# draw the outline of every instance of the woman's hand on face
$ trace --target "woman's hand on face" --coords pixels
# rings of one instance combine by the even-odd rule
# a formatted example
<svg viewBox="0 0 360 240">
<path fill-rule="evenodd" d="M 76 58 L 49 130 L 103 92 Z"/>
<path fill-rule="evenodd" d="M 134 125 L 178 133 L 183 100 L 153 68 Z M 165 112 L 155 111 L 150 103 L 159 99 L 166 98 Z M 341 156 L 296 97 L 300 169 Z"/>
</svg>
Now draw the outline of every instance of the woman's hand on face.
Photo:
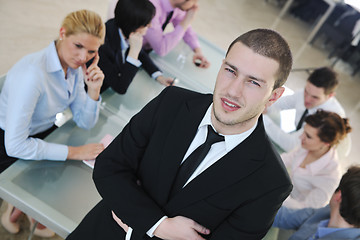
<svg viewBox="0 0 360 240">
<path fill-rule="evenodd" d="M 99 59 L 99 55 L 97 52 L 96 54 L 93 61 L 91 65 L 87 68 L 85 64 L 82 66 L 84 74 L 85 82 L 88 88 L 88 93 L 91 98 L 95 100 L 98 100 L 100 92 L 101 87 L 103 83 L 104 77 L 104 75 L 102 71 L 98 66 Z"/>
</svg>

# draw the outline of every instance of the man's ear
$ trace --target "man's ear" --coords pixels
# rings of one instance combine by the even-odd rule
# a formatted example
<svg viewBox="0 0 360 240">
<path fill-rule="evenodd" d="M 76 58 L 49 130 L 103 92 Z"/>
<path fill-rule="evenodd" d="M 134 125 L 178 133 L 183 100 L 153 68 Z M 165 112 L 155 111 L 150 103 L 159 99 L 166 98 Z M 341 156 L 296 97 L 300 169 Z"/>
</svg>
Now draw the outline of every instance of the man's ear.
<svg viewBox="0 0 360 240">
<path fill-rule="evenodd" d="M 336 92 L 331 92 L 333 93 L 328 94 L 328 98 L 334 97 L 336 94 Z"/>
<path fill-rule="evenodd" d="M 342 197 L 341 190 L 339 190 L 334 193 L 334 198 L 336 202 L 340 203 L 342 199 Z"/>
<path fill-rule="evenodd" d="M 275 89 L 274 89 L 271 94 L 270 98 L 268 99 L 268 103 L 267 101 L 266 107 L 269 107 L 281 97 L 285 90 L 285 88 L 283 87 L 279 87 Z"/>
</svg>

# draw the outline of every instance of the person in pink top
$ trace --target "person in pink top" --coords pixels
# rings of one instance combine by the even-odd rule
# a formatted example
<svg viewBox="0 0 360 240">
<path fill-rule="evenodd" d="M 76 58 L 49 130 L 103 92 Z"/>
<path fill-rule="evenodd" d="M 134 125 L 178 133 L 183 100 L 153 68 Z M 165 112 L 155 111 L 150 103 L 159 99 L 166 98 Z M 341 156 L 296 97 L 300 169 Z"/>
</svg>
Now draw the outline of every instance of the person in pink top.
<svg viewBox="0 0 360 240">
<path fill-rule="evenodd" d="M 283 206 L 294 209 L 305 208 L 318 208 L 323 207 L 327 204 L 340 181 L 341 175 L 338 156 L 336 150 L 336 145 L 352 130 L 346 118 L 341 118 L 338 114 L 322 110 L 318 110 L 315 114 L 310 115 L 305 118 L 304 132 L 301 136 L 301 147 L 297 148 L 290 152 L 281 155 L 283 161 L 289 173 L 293 185 L 293 189 L 289 197 L 284 201 Z"/>
<path fill-rule="evenodd" d="M 143 42 L 144 49 L 150 50 L 152 49 L 157 55 L 164 56 L 167 54 L 183 39 L 186 44 L 194 51 L 193 63 L 200 67 L 205 68 L 209 67 L 210 63 L 203 55 L 196 34 L 190 25 L 194 18 L 198 9 L 197 0 L 150 0 L 156 8 L 156 13 L 151 23 L 151 26 L 144 37 L 144 44 Z M 168 23 L 172 23 L 174 27 L 173 31 L 166 33 L 163 32 Z"/>
</svg>

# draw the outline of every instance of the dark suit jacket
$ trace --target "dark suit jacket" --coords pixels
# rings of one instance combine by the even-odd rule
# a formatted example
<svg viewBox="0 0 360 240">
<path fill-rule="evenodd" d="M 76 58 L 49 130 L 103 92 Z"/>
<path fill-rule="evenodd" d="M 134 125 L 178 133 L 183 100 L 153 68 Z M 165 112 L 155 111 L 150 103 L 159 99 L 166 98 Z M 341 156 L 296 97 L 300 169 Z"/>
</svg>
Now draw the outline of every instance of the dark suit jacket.
<svg viewBox="0 0 360 240">
<path fill-rule="evenodd" d="M 254 132 L 240 144 L 193 180 L 170 200 L 169 195 L 178 168 L 187 150 L 197 131 L 197 128 L 212 100 L 212 94 L 206 95 L 175 87 L 171 87 L 166 89 L 131 119 L 129 123 L 103 153 L 97 158 L 93 176 L 97 188 L 103 199 L 88 215 L 68 239 L 121 239 L 125 235 L 112 219 L 110 210 L 114 211 L 124 222 L 133 228 L 132 239 L 148 239 L 146 232 L 164 215 L 171 217 L 181 215 L 192 219 L 210 229 L 213 234 L 205 238 L 222 240 L 237 239 L 261 239 L 272 225 L 273 219 L 282 202 L 289 194 L 292 188 L 290 180 L 280 158 L 265 133 L 261 116 Z"/>
<path fill-rule="evenodd" d="M 102 92 L 110 87 L 115 91 L 123 95 L 127 90 L 134 77 L 138 70 L 138 67 L 135 66 L 126 61 L 123 63 L 122 51 L 120 41 L 119 30 L 115 23 L 114 19 L 111 19 L 106 22 L 106 32 L 105 41 L 103 45 L 99 48 L 99 53 L 100 59 L 98 65 L 104 73 L 105 77 L 101 91 Z M 142 62 L 142 66 L 149 75 L 159 70 L 149 57 L 147 53 L 143 50 L 141 50 L 138 59 Z"/>
</svg>

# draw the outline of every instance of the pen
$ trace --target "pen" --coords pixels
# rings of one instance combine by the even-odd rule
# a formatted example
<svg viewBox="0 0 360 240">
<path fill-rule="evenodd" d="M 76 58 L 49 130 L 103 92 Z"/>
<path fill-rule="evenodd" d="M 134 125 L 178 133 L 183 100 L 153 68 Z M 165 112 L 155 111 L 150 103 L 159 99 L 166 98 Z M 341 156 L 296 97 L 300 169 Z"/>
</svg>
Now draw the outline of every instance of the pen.
<svg viewBox="0 0 360 240">
<path fill-rule="evenodd" d="M 172 86 L 176 83 L 175 82 L 177 79 L 178 78 L 174 77 L 172 82 L 171 82 L 170 86 Z"/>
</svg>

